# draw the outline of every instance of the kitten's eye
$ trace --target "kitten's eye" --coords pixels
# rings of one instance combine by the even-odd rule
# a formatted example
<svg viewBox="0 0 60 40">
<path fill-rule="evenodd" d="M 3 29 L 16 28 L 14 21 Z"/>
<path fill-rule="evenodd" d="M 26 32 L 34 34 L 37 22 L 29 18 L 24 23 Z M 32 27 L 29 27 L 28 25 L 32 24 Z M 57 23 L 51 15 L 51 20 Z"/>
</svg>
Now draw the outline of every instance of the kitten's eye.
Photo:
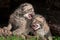
<svg viewBox="0 0 60 40">
<path fill-rule="evenodd" d="M 41 30 L 43 26 L 42 25 L 41 23 L 40 26 Z"/>
</svg>

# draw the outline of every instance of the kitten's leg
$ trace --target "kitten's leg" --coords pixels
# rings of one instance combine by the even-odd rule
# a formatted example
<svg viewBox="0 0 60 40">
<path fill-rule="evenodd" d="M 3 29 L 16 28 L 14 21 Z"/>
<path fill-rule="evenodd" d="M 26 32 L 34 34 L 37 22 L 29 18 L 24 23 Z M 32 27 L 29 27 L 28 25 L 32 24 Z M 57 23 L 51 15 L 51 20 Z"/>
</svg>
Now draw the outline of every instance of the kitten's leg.
<svg viewBox="0 0 60 40">
<path fill-rule="evenodd" d="M 50 31 L 44 36 L 49 40 L 53 40 L 52 36 Z"/>
</svg>

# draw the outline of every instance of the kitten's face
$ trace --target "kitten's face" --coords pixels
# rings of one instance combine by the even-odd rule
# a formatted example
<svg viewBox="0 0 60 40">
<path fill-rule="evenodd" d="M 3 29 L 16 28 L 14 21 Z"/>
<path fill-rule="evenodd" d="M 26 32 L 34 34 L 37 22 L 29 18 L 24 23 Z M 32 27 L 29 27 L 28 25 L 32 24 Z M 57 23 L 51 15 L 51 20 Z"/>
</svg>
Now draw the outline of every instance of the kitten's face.
<svg viewBox="0 0 60 40">
<path fill-rule="evenodd" d="M 43 25 L 44 25 L 43 22 L 43 18 L 39 17 L 37 17 L 33 20 L 32 25 L 32 29 L 35 30 L 42 29 Z"/>
<path fill-rule="evenodd" d="M 26 17 L 28 19 L 32 19 L 35 14 L 34 12 L 34 8 L 32 6 L 28 5 L 26 6 L 25 6 L 21 9 L 23 9 L 24 17 Z"/>
</svg>

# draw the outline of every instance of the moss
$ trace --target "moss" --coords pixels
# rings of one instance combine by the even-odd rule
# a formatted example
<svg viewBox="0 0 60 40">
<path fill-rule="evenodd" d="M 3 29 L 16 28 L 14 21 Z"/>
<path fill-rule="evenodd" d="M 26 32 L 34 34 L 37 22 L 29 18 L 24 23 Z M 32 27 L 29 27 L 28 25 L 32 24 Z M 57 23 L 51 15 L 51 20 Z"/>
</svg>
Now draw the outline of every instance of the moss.
<svg viewBox="0 0 60 40">
<path fill-rule="evenodd" d="M 0 39 L 1 40 L 25 40 L 27 39 L 23 39 L 22 37 L 13 36 L 9 36 L 5 37 L 1 36 Z M 60 37 L 58 36 L 53 36 L 53 40 L 60 40 Z M 37 38 L 36 37 L 32 37 L 27 40 L 37 40 Z"/>
</svg>

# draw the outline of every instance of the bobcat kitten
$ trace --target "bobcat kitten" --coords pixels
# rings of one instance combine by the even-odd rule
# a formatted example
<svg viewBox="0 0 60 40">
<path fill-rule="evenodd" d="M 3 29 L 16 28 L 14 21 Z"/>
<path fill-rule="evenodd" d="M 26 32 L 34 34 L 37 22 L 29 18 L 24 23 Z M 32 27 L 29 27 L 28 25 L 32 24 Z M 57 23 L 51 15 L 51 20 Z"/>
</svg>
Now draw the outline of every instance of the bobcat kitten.
<svg viewBox="0 0 60 40">
<path fill-rule="evenodd" d="M 34 33 L 38 38 L 38 40 L 48 40 L 52 40 L 52 38 L 49 27 L 45 19 L 42 15 L 38 15 L 36 14 L 33 19 L 32 26 L 33 31 L 34 29 Z M 39 39 L 39 38 L 40 38 L 41 39 Z"/>
<path fill-rule="evenodd" d="M 27 3 L 24 3 L 20 5 L 14 12 L 15 13 L 12 13 L 10 17 L 9 22 L 12 26 L 13 30 L 13 34 L 16 35 L 24 35 L 22 34 L 27 35 L 31 29 L 30 27 L 31 21 L 34 15 L 35 15 L 33 6 L 31 4 Z"/>
</svg>

